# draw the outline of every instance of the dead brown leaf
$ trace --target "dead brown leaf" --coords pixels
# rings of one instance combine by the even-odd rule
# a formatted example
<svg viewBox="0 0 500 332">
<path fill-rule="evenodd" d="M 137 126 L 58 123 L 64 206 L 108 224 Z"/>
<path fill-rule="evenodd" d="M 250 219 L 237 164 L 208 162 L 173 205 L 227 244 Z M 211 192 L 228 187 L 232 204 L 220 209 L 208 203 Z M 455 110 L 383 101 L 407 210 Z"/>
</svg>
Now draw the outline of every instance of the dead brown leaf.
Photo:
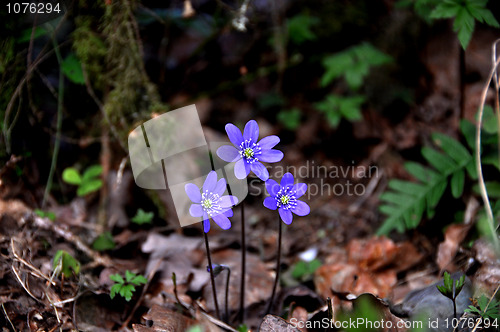
<svg viewBox="0 0 500 332">
<path fill-rule="evenodd" d="M 438 248 L 436 261 L 438 265 L 441 270 L 448 270 L 455 271 L 456 269 L 453 263 L 453 260 L 458 250 L 460 244 L 466 237 L 468 232 L 471 227 L 471 224 L 451 224 L 445 231 L 444 237 L 445 237 L 444 241 L 440 243 Z"/>
</svg>

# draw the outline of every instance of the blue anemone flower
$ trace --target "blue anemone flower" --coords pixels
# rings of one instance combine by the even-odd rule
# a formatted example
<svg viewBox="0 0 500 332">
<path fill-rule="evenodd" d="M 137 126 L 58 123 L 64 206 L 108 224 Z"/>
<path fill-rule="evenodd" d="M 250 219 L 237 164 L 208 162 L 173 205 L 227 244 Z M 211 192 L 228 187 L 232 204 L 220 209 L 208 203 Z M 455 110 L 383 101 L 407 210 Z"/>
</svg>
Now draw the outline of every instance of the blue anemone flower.
<svg viewBox="0 0 500 332">
<path fill-rule="evenodd" d="M 251 119 L 245 126 L 243 134 L 236 126 L 230 123 L 225 126 L 226 131 L 231 142 L 235 146 L 226 145 L 220 147 L 217 151 L 217 155 L 223 160 L 227 162 L 236 162 L 235 167 L 235 176 L 239 179 L 245 179 L 252 170 L 261 180 L 265 181 L 269 179 L 269 172 L 261 162 L 279 162 L 284 156 L 282 152 L 272 148 L 281 141 L 278 136 L 273 135 L 265 137 L 258 141 L 259 129 L 257 122 Z"/>
<path fill-rule="evenodd" d="M 293 217 L 292 212 L 297 215 L 302 216 L 308 215 L 310 212 L 310 207 L 304 202 L 298 200 L 307 190 L 307 184 L 301 183 L 294 184 L 294 178 L 291 173 L 287 173 L 282 177 L 280 185 L 275 181 L 271 179 L 265 182 L 267 192 L 271 195 L 264 199 L 264 206 L 272 210 L 279 210 L 280 217 L 284 223 L 288 225 L 292 223 Z"/>
<path fill-rule="evenodd" d="M 217 181 L 217 174 L 215 171 L 211 171 L 207 176 L 203 185 L 202 190 L 192 183 L 185 184 L 185 192 L 193 203 L 190 207 L 189 211 L 191 216 L 196 217 L 203 217 L 203 222 L 204 232 L 208 233 L 210 229 L 209 217 L 213 219 L 215 223 L 225 230 L 231 228 L 231 223 L 228 217 L 233 217 L 233 210 L 230 208 L 238 203 L 237 197 L 229 195 L 222 196 L 226 190 L 226 180 L 223 178 Z"/>
</svg>

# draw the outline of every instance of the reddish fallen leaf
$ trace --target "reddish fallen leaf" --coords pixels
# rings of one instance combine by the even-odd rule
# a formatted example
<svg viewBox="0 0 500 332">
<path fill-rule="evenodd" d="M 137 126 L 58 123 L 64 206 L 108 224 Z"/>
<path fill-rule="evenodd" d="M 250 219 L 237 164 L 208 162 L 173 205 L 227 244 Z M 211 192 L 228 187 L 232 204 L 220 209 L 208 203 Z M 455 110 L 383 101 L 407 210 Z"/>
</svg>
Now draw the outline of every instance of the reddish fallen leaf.
<svg viewBox="0 0 500 332">
<path fill-rule="evenodd" d="M 453 271 L 457 269 L 452 262 L 458 250 L 460 244 L 465 238 L 472 224 L 451 224 L 446 230 L 444 236 L 445 240 L 441 243 L 439 245 L 437 253 L 437 264 L 441 270 L 449 270 Z"/>
<path fill-rule="evenodd" d="M 188 327 L 195 324 L 194 320 L 185 316 L 180 313 L 164 307 L 157 305 L 153 305 L 151 308 L 143 317 L 148 322 L 147 326 L 136 324 L 132 325 L 135 332 L 162 331 L 169 332 L 186 331 Z"/>
<path fill-rule="evenodd" d="M 333 254 L 325 260 L 325 264 L 316 271 L 314 281 L 318 292 L 325 298 L 331 296 L 336 297 L 334 293 L 350 293 L 356 295 L 364 293 L 369 293 L 384 297 L 389 295 L 397 281 L 397 274 L 420 262 L 423 257 L 411 243 L 405 242 L 398 244 L 385 237 L 373 237 L 365 239 L 354 239 L 346 245 L 345 249 L 335 250 Z"/>
</svg>

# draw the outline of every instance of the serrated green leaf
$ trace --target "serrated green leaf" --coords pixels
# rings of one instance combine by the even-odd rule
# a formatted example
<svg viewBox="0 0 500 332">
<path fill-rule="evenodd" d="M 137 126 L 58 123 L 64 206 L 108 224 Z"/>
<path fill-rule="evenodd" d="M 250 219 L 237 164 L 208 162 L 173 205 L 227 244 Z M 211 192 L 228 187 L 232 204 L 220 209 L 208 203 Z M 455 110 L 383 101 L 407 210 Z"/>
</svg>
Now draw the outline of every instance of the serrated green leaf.
<svg viewBox="0 0 500 332">
<path fill-rule="evenodd" d="M 457 36 L 463 49 L 465 50 L 469 43 L 473 33 L 475 24 L 474 18 L 472 16 L 465 8 L 461 8 L 458 13 L 455 19 L 453 26 L 454 31 L 457 32 Z"/>
<path fill-rule="evenodd" d="M 77 195 L 81 197 L 93 192 L 98 191 L 102 186 L 102 181 L 100 180 L 89 180 L 89 181 L 82 183 L 77 190 Z"/>
<path fill-rule="evenodd" d="M 125 298 L 126 301 L 130 301 L 135 291 L 135 286 L 131 284 L 125 284 L 127 285 L 123 285 L 120 290 L 120 295 Z"/>
<path fill-rule="evenodd" d="M 136 213 L 136 215 L 130 220 L 133 222 L 137 224 L 151 223 L 154 217 L 154 213 L 152 212 L 146 212 L 140 208 L 139 208 Z"/>
<path fill-rule="evenodd" d="M 101 165 L 92 165 L 86 169 L 82 176 L 82 182 L 86 182 L 90 180 L 93 180 L 93 178 L 98 177 L 101 175 L 103 170 Z"/>
<path fill-rule="evenodd" d="M 75 168 L 69 167 L 63 171 L 62 177 L 65 182 L 71 184 L 76 185 L 80 185 L 81 183 L 81 177 L 79 172 Z"/>
<path fill-rule="evenodd" d="M 125 275 L 125 279 L 127 282 L 131 282 L 131 281 L 135 276 L 136 278 L 136 274 L 128 270 L 126 270 Z"/>
<path fill-rule="evenodd" d="M 112 300 L 115 296 L 115 295 L 119 293 L 122 286 L 122 284 L 121 284 L 117 283 L 119 284 L 114 284 L 111 288 L 110 293 L 110 297 Z"/>
<path fill-rule="evenodd" d="M 111 280 L 120 284 L 123 284 L 125 281 L 121 275 L 119 274 L 114 274 L 110 275 L 110 277 Z"/>
<path fill-rule="evenodd" d="M 296 44 L 301 44 L 306 41 L 316 40 L 316 36 L 311 29 L 319 23 L 319 18 L 303 14 L 299 14 L 287 20 L 288 35 L 291 41 Z"/>
<path fill-rule="evenodd" d="M 74 53 L 70 53 L 63 61 L 61 65 L 61 68 L 68 79 L 77 84 L 85 84 L 85 81 L 81 64 L 79 60 Z"/>
<path fill-rule="evenodd" d="M 455 17 L 460 9 L 461 7 L 454 1 L 447 1 L 445 0 L 441 3 L 431 12 L 430 17 L 433 19 L 439 19 Z"/>
<path fill-rule="evenodd" d="M 141 275 L 137 275 L 130 281 L 131 283 L 137 286 L 140 286 L 142 284 L 146 284 L 148 280 L 143 276 Z"/>
</svg>

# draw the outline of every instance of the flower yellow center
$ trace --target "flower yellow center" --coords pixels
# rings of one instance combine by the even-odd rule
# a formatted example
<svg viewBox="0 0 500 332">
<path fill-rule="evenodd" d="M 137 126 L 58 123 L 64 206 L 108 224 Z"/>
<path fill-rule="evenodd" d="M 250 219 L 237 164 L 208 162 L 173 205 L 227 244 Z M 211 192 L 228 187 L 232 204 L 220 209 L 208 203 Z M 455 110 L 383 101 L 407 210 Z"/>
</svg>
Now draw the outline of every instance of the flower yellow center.
<svg viewBox="0 0 500 332">
<path fill-rule="evenodd" d="M 202 207 L 206 209 L 210 209 L 212 206 L 212 201 L 210 199 L 206 199 L 202 201 Z"/>
<path fill-rule="evenodd" d="M 280 199 L 282 205 L 287 205 L 290 201 L 290 197 L 287 195 L 283 195 Z"/>
<path fill-rule="evenodd" d="M 254 156 L 254 152 L 253 149 L 249 148 L 246 148 L 243 153 L 244 153 L 244 156 L 248 158 L 250 158 Z"/>
</svg>

